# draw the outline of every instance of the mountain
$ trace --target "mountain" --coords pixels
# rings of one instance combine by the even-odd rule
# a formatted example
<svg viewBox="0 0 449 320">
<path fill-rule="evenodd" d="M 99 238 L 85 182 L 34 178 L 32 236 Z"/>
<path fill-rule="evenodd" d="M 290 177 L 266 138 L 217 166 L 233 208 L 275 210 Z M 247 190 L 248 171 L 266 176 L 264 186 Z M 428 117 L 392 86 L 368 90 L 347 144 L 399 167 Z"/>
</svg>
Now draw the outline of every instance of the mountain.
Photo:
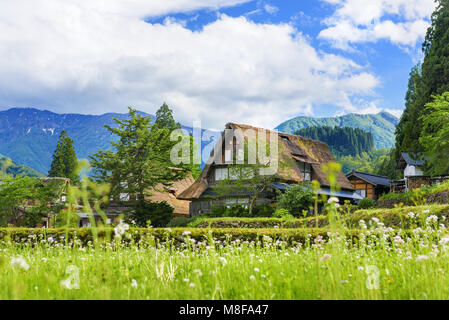
<svg viewBox="0 0 449 320">
<path fill-rule="evenodd" d="M 108 113 L 103 115 L 57 114 L 49 111 L 45 111 L 29 108 L 15 108 L 0 112 L 0 153 L 10 158 L 16 163 L 26 165 L 44 174 L 47 173 L 50 167 L 52 156 L 62 129 L 65 129 L 70 137 L 74 140 L 78 158 L 86 158 L 93 153 L 97 152 L 98 148 L 108 148 L 111 137 L 110 133 L 104 127 L 105 124 L 114 125 L 113 118 L 117 116 L 124 118 L 125 114 Z"/>
<path fill-rule="evenodd" d="M 4 174 L 9 174 L 15 176 L 23 176 L 38 177 L 42 177 L 43 175 L 35 170 L 29 167 L 24 165 L 20 165 L 13 162 L 8 158 L 2 155 L 0 155 L 0 177 Z"/>
<path fill-rule="evenodd" d="M 399 119 L 392 115 L 386 112 L 382 112 L 377 114 L 348 114 L 343 116 L 322 118 L 305 117 L 305 116 L 295 118 L 287 121 L 279 125 L 275 130 L 282 132 L 294 134 L 297 130 L 309 127 L 316 126 L 347 127 L 358 128 L 368 132 L 372 133 L 374 140 L 374 144 L 377 149 L 384 148 L 390 148 L 394 146 L 395 140 L 395 130 L 398 123 Z"/>
<path fill-rule="evenodd" d="M 110 149 L 110 141 L 115 138 L 103 125 L 116 126 L 113 118 L 126 119 L 129 114 L 110 113 L 99 115 L 65 114 L 58 114 L 53 112 L 31 108 L 14 108 L 4 111 L 0 111 L 0 153 L 10 158 L 16 163 L 28 166 L 46 175 L 50 167 L 53 154 L 61 131 L 64 129 L 73 140 L 78 159 L 86 158 L 101 149 Z M 192 134 L 192 127 L 182 126 L 185 130 Z M 141 111 L 142 115 L 149 115 Z M 205 149 L 205 144 L 201 147 Z"/>
</svg>

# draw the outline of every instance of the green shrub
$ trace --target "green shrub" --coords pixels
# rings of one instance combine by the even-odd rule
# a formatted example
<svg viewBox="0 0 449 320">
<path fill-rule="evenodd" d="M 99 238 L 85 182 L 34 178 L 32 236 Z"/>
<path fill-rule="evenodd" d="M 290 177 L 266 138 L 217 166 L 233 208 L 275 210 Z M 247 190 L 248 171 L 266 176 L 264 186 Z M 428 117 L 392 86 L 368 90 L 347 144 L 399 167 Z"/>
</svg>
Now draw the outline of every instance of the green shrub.
<svg viewBox="0 0 449 320">
<path fill-rule="evenodd" d="M 179 216 L 180 217 L 174 217 L 167 225 L 167 227 L 173 228 L 180 227 L 187 227 L 192 220 L 192 219 L 187 217 L 183 217 Z"/>
<path fill-rule="evenodd" d="M 218 206 L 213 208 L 210 213 L 205 213 L 200 216 L 204 217 L 262 217 L 271 217 L 276 209 L 269 205 L 260 205 L 254 206 L 253 210 L 253 214 L 250 216 L 248 208 L 240 205 L 236 205 L 230 207 L 222 206 Z"/>
<path fill-rule="evenodd" d="M 260 205 L 254 206 L 253 211 L 253 217 L 272 217 L 276 209 L 275 207 L 267 204 L 263 205 Z"/>
<path fill-rule="evenodd" d="M 285 193 L 281 195 L 277 204 L 278 209 L 285 209 L 289 211 L 293 216 L 298 217 L 303 216 L 304 211 L 308 212 L 309 210 L 313 208 L 314 202 L 314 196 L 311 185 L 303 183 L 296 185 L 290 187 Z"/>
<path fill-rule="evenodd" d="M 288 215 L 290 215 L 290 212 L 286 209 L 278 209 L 273 213 L 273 217 L 278 218 L 282 218 Z"/>
<path fill-rule="evenodd" d="M 216 241 L 224 243 L 236 240 L 254 242 L 260 242 L 282 240 L 289 244 L 304 243 L 319 236 L 326 240 L 328 236 L 329 229 L 315 229 L 311 228 L 301 229 L 279 229 L 275 228 L 261 229 L 250 229 L 240 228 L 230 229 L 226 228 L 208 229 L 176 228 L 178 229 L 154 228 L 132 228 L 128 230 L 129 237 L 122 237 L 121 241 L 126 243 L 133 242 L 140 245 L 153 245 L 156 243 L 163 243 L 170 242 L 176 245 L 186 242 L 186 236 L 197 241 L 209 241 L 211 237 Z M 77 240 L 78 245 L 86 245 L 93 240 L 93 228 L 84 228 L 68 229 L 66 234 L 66 229 L 20 228 L 0 228 L 0 241 L 8 242 L 17 245 L 23 245 L 35 243 L 52 238 L 51 244 L 63 243 L 67 240 L 69 244 L 73 244 L 74 240 Z M 118 241 L 113 235 L 112 229 L 97 230 L 99 241 Z M 360 231 L 353 230 L 349 230 L 344 232 L 348 238 L 356 239 Z M 112 236 L 108 239 L 107 234 Z"/>
<path fill-rule="evenodd" d="M 376 204 L 376 203 L 373 199 L 369 198 L 365 198 L 361 200 L 360 200 L 358 204 L 358 208 L 361 209 L 367 209 L 374 208 Z"/>
<path fill-rule="evenodd" d="M 193 223 L 189 224 L 190 227 L 203 228 L 314 228 L 316 225 L 315 217 L 303 218 L 298 219 L 288 214 L 281 218 L 233 218 L 229 217 L 217 218 L 206 218 L 198 219 Z M 327 225 L 327 216 L 318 216 L 318 226 L 322 227 Z"/>
<path fill-rule="evenodd" d="M 165 227 L 169 223 L 173 216 L 174 209 L 165 201 L 161 202 L 155 202 L 145 201 L 142 203 L 136 204 L 135 211 L 133 217 L 135 221 L 137 226 L 142 227 L 146 227 L 149 220 L 153 227 Z"/>
</svg>

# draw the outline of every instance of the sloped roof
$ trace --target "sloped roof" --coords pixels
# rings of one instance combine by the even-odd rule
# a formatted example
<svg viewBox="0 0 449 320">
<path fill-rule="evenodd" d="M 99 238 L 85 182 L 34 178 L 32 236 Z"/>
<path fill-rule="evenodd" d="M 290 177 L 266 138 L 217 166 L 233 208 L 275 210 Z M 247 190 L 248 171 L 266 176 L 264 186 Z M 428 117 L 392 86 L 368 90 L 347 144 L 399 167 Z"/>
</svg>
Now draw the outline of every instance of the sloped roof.
<svg viewBox="0 0 449 320">
<path fill-rule="evenodd" d="M 349 178 L 352 176 L 354 176 L 363 180 L 373 185 L 378 186 L 376 185 L 389 187 L 390 185 L 390 179 L 384 176 L 382 176 L 366 173 L 355 171 L 353 171 L 346 176 Z"/>
<path fill-rule="evenodd" d="M 191 186 L 195 181 L 191 173 L 187 177 L 181 180 L 173 182 L 171 186 L 168 187 L 161 184 L 154 189 L 150 190 L 151 195 L 146 197 L 148 199 L 154 202 L 161 202 L 165 201 L 174 208 L 174 215 L 184 215 L 189 216 L 189 209 L 190 201 L 178 199 L 177 196 L 183 192 Z"/>
<path fill-rule="evenodd" d="M 407 166 L 405 165 L 416 166 L 420 166 L 424 165 L 426 161 L 425 159 L 421 159 L 423 155 L 422 153 L 418 153 L 414 154 L 403 152 L 405 153 L 401 153 L 401 156 L 398 162 L 397 169 L 403 169 Z"/>
<path fill-rule="evenodd" d="M 321 186 L 326 187 L 330 186 L 327 176 L 321 169 L 321 165 L 336 161 L 327 144 L 316 140 L 290 134 L 280 133 L 275 131 L 242 124 L 228 123 L 225 129 L 240 130 L 244 131 L 250 129 L 255 130 L 259 135 L 259 132 L 265 132 L 267 137 L 267 142 L 269 142 L 269 137 L 273 134 L 277 135 L 278 141 L 279 166 L 275 177 L 280 181 L 290 183 L 296 183 L 303 182 L 304 178 L 296 162 L 298 160 L 303 162 L 310 163 L 317 178 Z M 215 155 L 212 153 L 203 170 L 199 178 L 187 189 L 178 196 L 178 199 L 197 199 L 205 192 L 208 187 L 208 176 L 211 169 L 215 162 Z M 341 171 L 338 176 L 337 183 L 344 189 L 353 190 L 352 185 Z M 224 142 L 224 131 L 216 145 L 222 145 Z"/>
</svg>

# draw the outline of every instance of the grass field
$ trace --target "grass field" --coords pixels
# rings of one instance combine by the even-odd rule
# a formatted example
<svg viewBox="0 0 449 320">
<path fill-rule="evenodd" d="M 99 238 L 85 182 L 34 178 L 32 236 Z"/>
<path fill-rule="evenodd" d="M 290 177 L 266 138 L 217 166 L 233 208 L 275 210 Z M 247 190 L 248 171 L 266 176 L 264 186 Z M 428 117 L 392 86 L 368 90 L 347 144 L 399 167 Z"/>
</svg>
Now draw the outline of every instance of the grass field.
<svg viewBox="0 0 449 320">
<path fill-rule="evenodd" d="M 34 239 L 22 244 L 13 244 L 3 241 L 0 245 L 0 299 L 449 299 L 449 238 L 445 238 L 446 228 L 439 223 L 437 216 L 429 216 L 426 227 L 418 227 L 407 234 L 399 229 L 387 228 L 375 218 L 360 224 L 362 232 L 357 242 L 338 235 L 341 230 L 335 229 L 327 242 L 319 236 L 299 244 L 287 246 L 280 241 L 248 242 L 234 241 L 225 245 L 221 242 L 208 241 L 196 242 L 186 234 L 184 244 L 175 247 L 170 243 L 163 243 L 157 246 L 152 242 L 126 245 L 117 241 L 97 246 L 80 247 L 56 243 L 54 239 Z M 123 238 L 131 230 L 121 230 Z"/>
</svg>

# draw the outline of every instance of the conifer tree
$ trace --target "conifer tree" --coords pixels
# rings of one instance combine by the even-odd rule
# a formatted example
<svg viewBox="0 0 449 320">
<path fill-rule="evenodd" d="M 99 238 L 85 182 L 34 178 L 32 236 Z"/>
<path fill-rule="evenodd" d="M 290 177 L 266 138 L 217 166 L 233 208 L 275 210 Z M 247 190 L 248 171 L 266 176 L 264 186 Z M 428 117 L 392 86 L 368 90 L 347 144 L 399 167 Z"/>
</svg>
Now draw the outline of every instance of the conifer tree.
<svg viewBox="0 0 449 320">
<path fill-rule="evenodd" d="M 76 184 L 79 180 L 79 177 L 77 173 L 77 159 L 75 150 L 73 145 L 73 141 L 67 134 L 65 130 L 62 130 L 56 148 L 54 152 L 50 170 L 49 169 L 48 176 L 51 177 L 62 177 L 69 178 L 71 182 Z"/>
<path fill-rule="evenodd" d="M 415 66 L 410 75 L 409 86 L 406 97 L 406 108 L 400 122 L 397 127 L 397 132 L 395 150 L 396 161 L 402 152 L 418 153 L 423 151 L 423 146 L 419 141 L 423 128 L 423 117 L 428 111 L 425 107 L 427 103 L 431 102 L 433 96 L 441 94 L 449 90 L 449 0 L 437 0 L 437 7 L 432 15 L 431 24 L 427 32 L 423 46 L 424 59 L 422 65 Z"/>
</svg>

